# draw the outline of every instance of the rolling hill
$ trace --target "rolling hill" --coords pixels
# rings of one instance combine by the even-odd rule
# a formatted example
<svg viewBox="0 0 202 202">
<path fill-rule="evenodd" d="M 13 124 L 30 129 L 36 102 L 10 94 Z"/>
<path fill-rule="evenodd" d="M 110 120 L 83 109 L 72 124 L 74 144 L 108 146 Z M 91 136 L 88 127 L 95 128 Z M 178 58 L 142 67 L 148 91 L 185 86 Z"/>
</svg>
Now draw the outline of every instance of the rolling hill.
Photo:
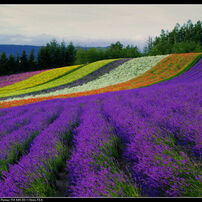
<svg viewBox="0 0 202 202">
<path fill-rule="evenodd" d="M 35 57 L 37 57 L 38 50 L 39 50 L 41 46 L 26 45 L 22 45 L 6 44 L 0 44 L 0 55 L 3 52 L 5 52 L 7 56 L 7 58 L 10 54 L 13 55 L 17 56 L 18 53 L 21 56 L 23 50 L 25 50 L 25 51 L 28 56 L 33 48 Z"/>
<path fill-rule="evenodd" d="M 0 197 L 135 197 L 200 197 L 202 193 L 200 178 L 201 174 L 201 135 L 202 131 L 201 122 L 201 88 L 202 82 L 201 78 L 202 58 L 202 53 L 187 53 L 124 59 L 125 58 L 99 61 L 85 65 L 64 67 L 41 72 L 18 82 L 6 85 L 0 88 L 0 188 Z"/>
</svg>

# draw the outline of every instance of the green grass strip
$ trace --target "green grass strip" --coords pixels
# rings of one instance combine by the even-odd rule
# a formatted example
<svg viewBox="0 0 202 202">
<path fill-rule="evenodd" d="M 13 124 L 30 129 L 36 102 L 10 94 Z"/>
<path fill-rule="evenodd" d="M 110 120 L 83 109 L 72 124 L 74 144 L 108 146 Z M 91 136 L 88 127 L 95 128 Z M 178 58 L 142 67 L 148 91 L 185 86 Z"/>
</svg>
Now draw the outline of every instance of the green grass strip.
<svg viewBox="0 0 202 202">
<path fill-rule="evenodd" d="M 103 197 L 120 197 L 120 191 L 122 197 L 139 197 L 140 195 L 140 190 L 138 190 L 136 186 L 135 187 L 132 180 L 132 176 L 127 169 L 127 173 L 124 173 L 121 169 L 119 165 L 118 160 L 120 157 L 120 150 L 121 140 L 118 136 L 113 135 L 110 141 L 105 143 L 104 146 L 100 147 L 100 151 L 99 155 L 95 155 L 94 157 L 96 164 L 103 167 L 104 168 L 108 169 L 110 168 L 112 175 L 110 176 L 111 175 L 108 176 L 109 180 L 111 183 L 107 183 L 106 186 L 106 190 L 105 190 L 108 194 L 105 195 L 103 192 Z M 119 177 L 122 176 L 121 178 Z"/>
<path fill-rule="evenodd" d="M 29 78 L 24 80 L 2 88 L 0 88 L 0 94 L 2 94 L 12 92 L 29 88 L 49 82 L 67 74 L 79 68 L 82 65 L 76 65 L 74 66 L 70 66 L 58 68 L 52 69 L 35 75 Z"/>
<path fill-rule="evenodd" d="M 102 60 L 91 63 L 80 68 L 56 79 L 50 81 L 43 84 L 32 87 L 25 89 L 20 90 L 13 92 L 8 92 L 1 94 L 0 93 L 0 97 L 4 97 L 18 95 L 35 92 L 55 87 L 69 83 L 79 79 L 97 70 L 105 65 L 106 65 L 116 60 L 120 60 L 118 59 L 105 59 L 107 60 Z"/>
</svg>

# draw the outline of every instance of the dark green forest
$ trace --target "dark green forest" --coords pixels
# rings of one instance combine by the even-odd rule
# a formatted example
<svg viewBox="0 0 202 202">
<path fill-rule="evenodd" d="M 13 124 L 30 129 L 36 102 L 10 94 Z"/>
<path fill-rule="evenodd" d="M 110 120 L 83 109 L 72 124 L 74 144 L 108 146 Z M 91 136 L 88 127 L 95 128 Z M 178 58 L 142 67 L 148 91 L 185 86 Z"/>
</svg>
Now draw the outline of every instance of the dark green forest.
<svg viewBox="0 0 202 202">
<path fill-rule="evenodd" d="M 153 38 L 149 36 L 146 42 L 143 52 L 138 49 L 137 46 L 131 45 L 124 46 L 118 41 L 115 43 L 110 44 L 110 46 L 106 48 L 93 48 L 85 49 L 77 47 L 71 42 L 67 45 L 63 40 L 60 44 L 55 40 L 51 41 L 44 46 L 40 47 L 36 58 L 34 55 L 34 49 L 28 54 L 23 50 L 22 54 L 16 56 L 11 54 L 7 57 L 5 52 L 0 53 L 0 75 L 7 75 L 24 72 L 40 70 L 44 69 L 48 69 L 77 64 L 85 64 L 99 60 L 103 59 L 118 58 L 132 58 L 144 56 L 150 56 L 177 53 L 202 52 L 202 21 L 197 21 L 195 25 L 189 20 L 184 24 L 181 27 L 179 23 L 176 23 L 175 27 L 170 31 L 162 29 L 160 35 Z"/>
<path fill-rule="evenodd" d="M 183 26 L 181 26 L 178 22 L 175 26 L 172 31 L 164 30 L 162 28 L 160 36 L 156 36 L 153 40 L 150 36 L 147 41 L 147 44 L 144 49 L 144 54 L 147 55 L 157 55 L 162 54 L 179 53 L 200 52 L 202 52 L 202 21 L 197 21 L 196 25 L 192 23 L 191 20 L 188 20 L 187 23 L 183 24 Z"/>
</svg>

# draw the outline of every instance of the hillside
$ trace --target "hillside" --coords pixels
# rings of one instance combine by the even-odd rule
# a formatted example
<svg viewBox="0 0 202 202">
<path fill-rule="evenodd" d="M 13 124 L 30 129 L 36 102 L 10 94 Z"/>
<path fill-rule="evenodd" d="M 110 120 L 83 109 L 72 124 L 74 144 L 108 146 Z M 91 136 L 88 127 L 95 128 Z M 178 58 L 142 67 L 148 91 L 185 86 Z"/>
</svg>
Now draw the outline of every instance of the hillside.
<svg viewBox="0 0 202 202">
<path fill-rule="evenodd" d="M 201 53 L 190 53 L 186 54 L 176 54 L 157 56 L 149 56 L 131 59 L 120 64 L 121 59 L 111 60 L 103 60 L 88 64 L 81 67 L 70 73 L 58 78 L 54 75 L 49 79 L 48 75 L 55 71 L 58 72 L 62 71 L 64 68 L 50 70 L 33 76 L 26 80 L 22 81 L 0 88 L 0 104 L 2 107 L 8 105 L 10 106 L 18 104 L 34 102 L 56 98 L 75 97 L 102 93 L 107 92 L 125 90 L 133 88 L 137 88 L 151 85 L 171 78 L 181 74 L 182 73 L 187 70 L 197 62 L 201 56 Z M 110 71 L 100 74 L 108 67 Z M 94 75 L 100 68 L 100 72 L 96 76 Z M 86 77 L 91 77 L 90 81 Z M 113 66 L 114 62 L 118 64 Z"/>
<path fill-rule="evenodd" d="M 39 50 L 41 46 L 25 45 L 17 45 L 11 44 L 13 45 L 7 44 L 0 44 L 0 55 L 3 52 L 5 52 L 7 56 L 7 58 L 10 54 L 13 55 L 17 56 L 18 53 L 21 56 L 23 50 L 25 50 L 25 51 L 28 56 L 33 48 L 34 50 L 34 54 L 36 58 L 37 56 L 38 50 Z"/>
<path fill-rule="evenodd" d="M 23 45 L 7 44 L 0 44 L 0 55 L 3 52 L 5 52 L 8 58 L 9 54 L 14 55 L 16 56 L 17 54 L 21 55 L 23 50 L 25 50 L 25 51 L 28 56 L 33 48 L 34 50 L 34 54 L 36 59 L 38 51 L 39 50 L 41 46 L 29 45 Z M 86 47 L 79 46 L 76 48 L 80 48 L 86 50 L 87 50 L 93 47 L 90 47 L 86 46 Z M 106 47 L 95 47 L 93 48 L 100 49 L 105 49 L 109 48 L 108 46 Z"/>
<path fill-rule="evenodd" d="M 65 85 L 62 89 L 82 86 L 97 80 L 93 86 L 93 90 L 74 93 L 45 97 L 37 97 L 22 99 L 26 96 L 1 101 L 0 118 L 0 197 L 143 197 L 200 197 L 202 193 L 200 179 L 201 143 L 200 136 L 202 131 L 200 111 L 202 82 L 201 78 L 202 54 L 190 53 L 188 54 L 174 54 L 161 56 L 130 59 L 105 60 L 78 67 L 64 67 L 39 73 L 25 80 L 0 88 L 3 95 L 19 92 L 48 84 L 48 88 L 53 89 L 58 87 L 54 85 Z M 101 77 L 107 82 L 111 77 L 114 84 L 101 88 Z M 65 86 L 72 82 L 73 86 Z M 122 75 L 126 81 L 121 80 Z M 73 68 L 73 72 L 67 72 Z"/>
</svg>

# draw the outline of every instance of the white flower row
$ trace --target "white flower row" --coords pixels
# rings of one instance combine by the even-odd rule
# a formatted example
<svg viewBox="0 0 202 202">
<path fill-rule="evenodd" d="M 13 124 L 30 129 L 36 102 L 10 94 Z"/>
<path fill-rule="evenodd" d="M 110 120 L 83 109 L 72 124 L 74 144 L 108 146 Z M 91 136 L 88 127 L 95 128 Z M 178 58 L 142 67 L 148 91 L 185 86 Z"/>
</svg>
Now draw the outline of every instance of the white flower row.
<svg viewBox="0 0 202 202">
<path fill-rule="evenodd" d="M 31 95 L 32 96 L 27 96 L 16 98 L 8 99 L 5 101 L 18 100 L 30 98 L 37 97 L 55 96 L 56 95 L 73 93 L 91 90 L 101 88 L 123 82 L 127 81 L 138 76 L 142 74 L 154 66 L 158 63 L 163 59 L 169 55 L 161 55 L 159 56 L 149 56 L 137 58 L 132 59 L 126 62 L 104 75 L 99 77 L 96 79 L 82 85 L 69 88 L 66 88 L 54 91 L 48 93 Z"/>
</svg>

